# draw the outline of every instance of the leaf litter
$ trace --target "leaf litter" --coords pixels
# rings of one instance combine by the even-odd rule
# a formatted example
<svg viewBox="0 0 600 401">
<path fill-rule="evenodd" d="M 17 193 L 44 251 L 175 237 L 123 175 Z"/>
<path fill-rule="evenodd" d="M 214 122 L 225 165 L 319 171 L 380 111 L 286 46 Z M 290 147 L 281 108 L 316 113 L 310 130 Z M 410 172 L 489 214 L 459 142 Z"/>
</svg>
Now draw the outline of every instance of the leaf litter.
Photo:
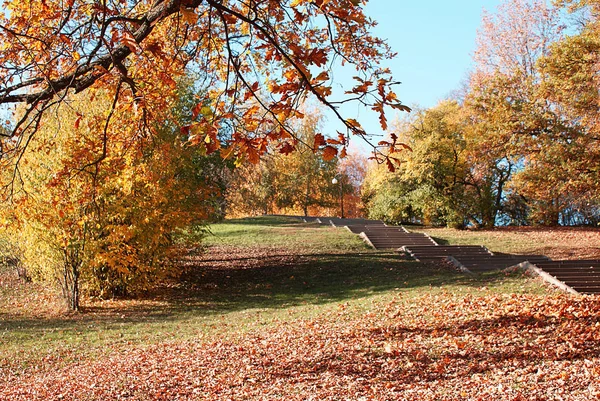
<svg viewBox="0 0 600 401">
<path fill-rule="evenodd" d="M 15 365 L 4 366 L 0 374 L 0 399 L 15 400 L 194 400 L 198 399 L 315 400 L 535 400 L 587 400 L 600 398 L 600 299 L 559 294 L 541 295 L 483 293 L 479 295 L 442 292 L 412 295 L 399 291 L 391 301 L 374 298 L 368 311 L 352 303 L 339 303 L 337 312 L 309 319 L 299 319 L 243 334 L 234 334 L 218 339 L 171 340 L 157 345 L 116 350 L 96 360 L 81 359 L 62 366 L 53 360 L 23 369 Z"/>
</svg>

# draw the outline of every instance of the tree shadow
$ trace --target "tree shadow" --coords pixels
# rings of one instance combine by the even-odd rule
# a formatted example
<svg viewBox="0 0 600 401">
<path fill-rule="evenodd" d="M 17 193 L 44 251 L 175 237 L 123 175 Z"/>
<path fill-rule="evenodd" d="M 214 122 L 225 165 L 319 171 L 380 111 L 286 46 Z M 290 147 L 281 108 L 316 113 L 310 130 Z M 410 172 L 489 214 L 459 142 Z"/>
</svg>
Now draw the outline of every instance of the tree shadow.
<svg viewBox="0 0 600 401">
<path fill-rule="evenodd" d="M 442 239 L 444 238 L 430 236 L 438 245 L 447 246 L 447 245 L 451 245 L 449 241 L 446 239 Z"/>
<path fill-rule="evenodd" d="M 102 324 L 104 328 L 119 327 L 127 323 L 138 323 L 167 322 L 191 316 L 208 316 L 252 309 L 274 309 L 291 306 L 312 304 L 316 305 L 349 300 L 392 290 L 402 291 L 420 287 L 427 288 L 448 285 L 461 285 L 481 287 L 506 276 L 498 274 L 469 276 L 441 267 L 406 260 L 396 253 L 369 252 L 357 254 L 305 254 L 249 255 L 229 256 L 226 260 L 211 258 L 198 258 L 191 263 L 183 280 L 165 285 L 143 294 L 138 300 L 112 307 L 97 304 L 83 308 L 83 313 L 45 319 L 31 318 L 0 313 L 0 330 L 18 330 L 32 334 L 45 330 L 61 330 L 93 322 Z"/>
</svg>

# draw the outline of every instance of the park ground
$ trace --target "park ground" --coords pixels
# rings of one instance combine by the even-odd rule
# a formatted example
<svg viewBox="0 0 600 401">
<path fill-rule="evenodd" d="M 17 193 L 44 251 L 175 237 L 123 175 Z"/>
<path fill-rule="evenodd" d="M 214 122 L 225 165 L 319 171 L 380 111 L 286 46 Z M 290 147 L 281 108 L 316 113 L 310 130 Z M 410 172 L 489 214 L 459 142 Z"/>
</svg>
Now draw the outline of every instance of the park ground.
<svg viewBox="0 0 600 401">
<path fill-rule="evenodd" d="M 65 314 L 54 290 L 35 283 L 21 283 L 11 271 L 0 272 L 0 400 L 17 400 L 276 400 L 600 400 L 600 298 L 563 294 L 534 278 L 518 272 L 466 276 L 445 266 L 420 264 L 393 252 L 373 251 L 347 230 L 308 224 L 280 218 L 265 217 L 230 221 L 213 226 L 202 242 L 202 250 L 192 248 L 182 260 L 190 270 L 183 281 L 167 283 L 138 299 L 104 301 L 85 299 L 83 314 Z M 542 253 L 555 258 L 599 257 L 600 231 L 592 229 L 506 229 L 470 232 L 441 229 L 427 229 L 434 238 L 453 244 L 481 243 L 498 252 Z M 201 235 L 193 229 L 186 235 L 192 240 Z"/>
</svg>

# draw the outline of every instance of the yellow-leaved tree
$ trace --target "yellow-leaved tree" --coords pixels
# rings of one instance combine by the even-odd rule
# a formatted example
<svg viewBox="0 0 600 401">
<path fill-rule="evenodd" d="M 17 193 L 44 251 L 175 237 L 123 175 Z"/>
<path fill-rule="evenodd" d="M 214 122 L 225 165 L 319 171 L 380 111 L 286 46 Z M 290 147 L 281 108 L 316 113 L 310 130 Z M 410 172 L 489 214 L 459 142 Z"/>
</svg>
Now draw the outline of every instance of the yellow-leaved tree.
<svg viewBox="0 0 600 401">
<path fill-rule="evenodd" d="M 100 297 L 109 297 L 144 290 L 156 280 L 179 272 L 177 266 L 169 261 L 175 231 L 196 221 L 206 221 L 217 211 L 215 199 L 221 193 L 217 185 L 208 181 L 203 169 L 201 149 L 187 145 L 188 137 L 181 134 L 177 127 L 184 122 L 166 123 L 177 108 L 187 107 L 176 91 L 165 95 L 163 106 L 168 105 L 170 109 L 155 109 L 156 121 L 154 135 L 146 137 L 131 136 L 130 112 L 115 112 L 111 105 L 116 95 L 101 91 L 93 94 L 95 98 L 91 103 L 88 93 L 76 96 L 45 115 L 16 169 L 5 169 L 3 179 L 11 185 L 12 193 L 10 207 L 4 209 L 5 233 L 21 252 L 22 263 L 34 279 L 59 279 L 69 309 L 79 309 L 80 288 Z M 113 113 L 110 124 L 105 123 L 106 113 Z"/>
</svg>

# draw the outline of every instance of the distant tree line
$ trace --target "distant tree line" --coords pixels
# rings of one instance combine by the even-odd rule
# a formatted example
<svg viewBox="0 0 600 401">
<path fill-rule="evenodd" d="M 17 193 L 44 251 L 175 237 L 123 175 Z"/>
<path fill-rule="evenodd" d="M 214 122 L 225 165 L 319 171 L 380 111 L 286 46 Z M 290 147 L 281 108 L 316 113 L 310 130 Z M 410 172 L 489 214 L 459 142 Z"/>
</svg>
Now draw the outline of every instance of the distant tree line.
<svg viewBox="0 0 600 401">
<path fill-rule="evenodd" d="M 233 170 L 226 191 L 227 213 L 229 217 L 268 214 L 284 214 L 304 216 L 340 216 L 343 203 L 345 217 L 355 217 L 364 215 L 360 194 L 360 188 L 366 169 L 366 158 L 355 155 L 347 155 L 343 159 L 335 155 L 325 153 L 312 145 L 323 140 L 321 122 L 323 117 L 316 108 L 305 112 L 302 120 L 297 120 L 293 125 L 297 138 L 294 142 L 294 148 L 287 152 L 276 143 L 257 164 L 244 164 Z"/>
<path fill-rule="evenodd" d="M 408 119 L 395 125 L 397 136 L 412 148 L 412 152 L 404 152 L 400 167 L 390 174 L 384 166 L 373 165 L 368 171 L 363 190 L 363 197 L 370 217 L 395 222 L 410 222 L 461 227 L 491 227 L 498 224 L 525 225 L 598 225 L 600 217 L 600 1 L 563 1 L 554 8 L 543 1 L 509 0 L 499 6 L 496 14 L 485 14 L 478 36 L 474 58 L 475 66 L 464 88 L 451 100 L 447 100 L 430 109 L 418 110 Z M 566 7 L 572 13 L 563 17 Z"/>
</svg>

